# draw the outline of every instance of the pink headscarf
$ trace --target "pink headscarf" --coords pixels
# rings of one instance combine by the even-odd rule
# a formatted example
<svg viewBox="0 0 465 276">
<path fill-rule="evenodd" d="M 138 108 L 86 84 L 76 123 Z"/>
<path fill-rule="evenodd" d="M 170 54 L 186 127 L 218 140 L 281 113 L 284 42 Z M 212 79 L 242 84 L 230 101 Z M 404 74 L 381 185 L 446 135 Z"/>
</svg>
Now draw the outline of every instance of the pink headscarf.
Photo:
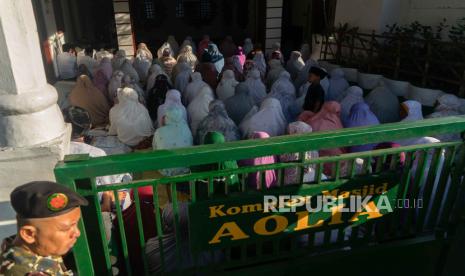
<svg viewBox="0 0 465 276">
<path fill-rule="evenodd" d="M 244 66 L 246 59 L 246 57 L 243 52 L 243 48 L 240 46 L 237 47 L 236 56 L 238 56 L 241 66 L 242 67 Z"/>
<path fill-rule="evenodd" d="M 322 109 L 317 113 L 309 113 L 309 112 L 301 114 L 301 117 L 304 117 L 306 114 L 305 122 L 310 125 L 313 129 L 313 131 L 324 131 L 342 129 L 343 127 L 342 123 L 340 119 L 340 114 L 341 108 L 340 104 L 334 101 L 330 101 L 323 104 Z"/>
<path fill-rule="evenodd" d="M 266 156 L 264 157 L 259 157 L 241 162 L 241 165 L 246 166 L 256 166 L 260 165 L 273 164 L 277 162 L 277 158 L 274 156 Z M 265 175 L 265 183 L 262 183 L 262 189 L 266 188 L 263 184 L 265 184 L 267 188 L 274 187 L 277 185 L 277 181 L 276 172 L 273 170 L 264 171 Z M 248 183 L 249 187 L 253 187 L 259 190 L 259 184 L 261 180 L 261 175 L 258 171 L 254 173 L 248 173 Z M 250 139 L 265 139 L 271 137 L 265 132 L 255 132 L 251 135 Z"/>
<path fill-rule="evenodd" d="M 305 119 L 303 120 L 312 127 L 314 132 L 321 131 L 326 131 L 342 129 L 343 127 L 342 123 L 340 119 L 340 114 L 341 108 L 340 104 L 334 101 L 330 101 L 324 103 L 321 110 L 317 113 L 313 113 L 309 111 L 304 112 L 299 116 L 299 120 Z M 345 148 L 334 148 L 332 149 L 324 149 L 319 151 L 320 157 L 327 156 L 335 156 L 340 155 L 346 153 Z M 331 175 L 332 168 L 332 164 L 324 164 L 324 173 L 327 175 Z"/>
</svg>

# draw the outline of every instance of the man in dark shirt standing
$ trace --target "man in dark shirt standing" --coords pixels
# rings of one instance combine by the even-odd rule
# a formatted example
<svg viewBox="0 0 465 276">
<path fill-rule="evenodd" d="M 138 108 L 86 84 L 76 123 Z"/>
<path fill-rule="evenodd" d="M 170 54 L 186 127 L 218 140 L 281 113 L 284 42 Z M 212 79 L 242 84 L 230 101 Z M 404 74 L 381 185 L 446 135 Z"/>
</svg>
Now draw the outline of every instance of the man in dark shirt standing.
<svg viewBox="0 0 465 276">
<path fill-rule="evenodd" d="M 303 107 L 304 110 L 310 111 L 316 113 L 320 111 L 324 103 L 325 99 L 325 95 L 324 90 L 320 83 L 321 79 L 325 78 L 327 74 L 324 70 L 318 67 L 312 66 L 309 71 L 309 75 L 308 80 L 311 84 L 308 89 Z"/>
</svg>

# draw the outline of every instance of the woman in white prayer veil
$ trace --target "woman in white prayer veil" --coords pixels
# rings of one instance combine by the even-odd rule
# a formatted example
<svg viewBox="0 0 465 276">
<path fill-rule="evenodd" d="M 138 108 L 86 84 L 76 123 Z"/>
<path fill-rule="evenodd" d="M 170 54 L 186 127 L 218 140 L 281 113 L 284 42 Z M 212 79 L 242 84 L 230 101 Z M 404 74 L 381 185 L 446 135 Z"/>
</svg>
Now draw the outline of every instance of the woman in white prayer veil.
<svg viewBox="0 0 465 276">
<path fill-rule="evenodd" d="M 223 101 L 235 95 L 235 88 L 238 84 L 239 82 L 235 79 L 234 72 L 231 70 L 225 70 L 223 74 L 222 78 L 216 90 L 216 94 L 218 98 L 219 99 Z"/>
<path fill-rule="evenodd" d="M 437 103 L 435 108 L 435 112 L 427 116 L 426 118 L 439 118 L 451 116 L 457 116 L 461 115 L 460 110 L 462 106 L 460 99 L 454 95 L 450 94 L 445 94 L 437 99 Z M 456 141 L 460 139 L 460 134 L 456 133 L 446 134 L 435 136 L 443 142 L 449 142 Z"/>
<path fill-rule="evenodd" d="M 409 100 L 400 104 L 400 112 L 401 122 L 415 122 L 424 119 L 422 113 L 422 105 L 418 102 L 413 100 Z M 407 146 L 420 144 L 424 144 L 433 142 L 437 139 L 430 137 L 423 137 L 419 138 L 413 138 L 400 140 L 394 142 L 402 146 Z"/>
<path fill-rule="evenodd" d="M 208 86 L 208 84 L 202 80 L 202 76 L 199 72 L 195 72 L 190 75 L 191 79 L 191 82 L 187 85 L 183 94 L 183 102 L 187 107 L 190 103 L 195 97 L 203 87 Z"/>
<path fill-rule="evenodd" d="M 163 43 L 161 47 L 159 48 L 157 52 L 157 57 L 159 61 L 163 56 L 163 53 L 165 49 L 169 49 L 171 54 L 173 53 L 173 50 L 171 46 L 168 42 L 164 42 L 166 43 Z"/>
<path fill-rule="evenodd" d="M 274 83 L 272 87 L 270 92 L 267 97 L 271 97 L 275 98 L 279 100 L 285 117 L 288 122 L 292 122 L 294 118 L 298 112 L 293 110 L 294 108 L 294 104 L 296 100 L 296 95 L 294 86 L 290 79 L 290 74 L 286 71 L 282 71 L 279 76 L 279 77 Z"/>
<path fill-rule="evenodd" d="M 187 45 L 182 48 L 181 49 L 179 54 L 177 58 L 177 62 L 180 63 L 180 62 L 184 62 L 190 65 L 190 66 L 193 72 L 194 71 L 199 62 L 197 56 L 194 54 L 192 46 L 188 45 Z"/>
<path fill-rule="evenodd" d="M 248 118 L 246 117 L 240 125 L 240 129 L 244 138 L 249 136 L 256 132 L 264 132 L 268 133 L 271 137 L 283 135 L 285 131 L 287 124 L 286 118 L 284 116 L 280 103 L 277 99 L 273 98 L 266 98 L 263 102 L 258 112 Z"/>
<path fill-rule="evenodd" d="M 136 91 L 130 88 L 122 88 L 118 90 L 118 104 L 111 108 L 110 113 L 110 124 L 109 135 L 117 135 L 119 140 L 125 144 L 131 146 L 136 146 L 143 140 L 153 135 L 152 121 L 151 120 L 147 109 L 143 105 L 139 103 L 138 95 Z"/>
<path fill-rule="evenodd" d="M 254 50 L 254 46 L 251 39 L 250 38 L 246 38 L 244 41 L 243 49 L 244 53 L 246 56 L 251 52 Z"/>
<path fill-rule="evenodd" d="M 153 60 L 153 55 L 151 51 L 150 51 L 145 43 L 139 43 L 138 46 L 136 54 L 136 56 L 138 55 L 142 55 L 146 57 L 151 61 Z"/>
<path fill-rule="evenodd" d="M 266 75 L 267 71 L 267 67 L 264 55 L 262 51 L 257 51 L 254 57 L 253 56 L 253 60 L 255 63 L 256 67 L 260 72 L 262 78 L 264 78 Z"/>
<path fill-rule="evenodd" d="M 108 86 L 109 99 L 112 106 L 116 101 L 117 99 L 117 93 L 118 89 L 122 87 L 122 83 L 124 75 L 124 74 L 122 71 L 118 70 L 115 71 L 114 71 L 110 80 Z"/>
<path fill-rule="evenodd" d="M 184 47 L 185 48 L 187 46 L 191 46 L 193 53 L 196 53 L 197 52 L 195 43 L 193 41 L 191 36 L 187 36 L 184 40 L 183 42 L 180 46 L 180 53 Z"/>
<path fill-rule="evenodd" d="M 195 137 L 196 144 L 204 144 L 204 140 L 205 136 L 208 132 L 220 132 L 224 137 L 227 142 L 235 141 L 240 140 L 241 137 L 238 128 L 228 115 L 224 105 L 221 100 L 215 100 L 210 103 L 209 108 L 209 113 L 201 122 L 198 127 Z"/>
<path fill-rule="evenodd" d="M 344 95 L 344 91 L 349 88 L 349 84 L 348 82 L 344 77 L 345 75 L 343 70 L 339 68 L 334 68 L 330 73 L 330 77 L 331 77 L 329 81 L 330 83 L 329 87 L 328 92 L 325 96 L 325 101 L 336 101 L 340 102 L 346 95 Z"/>
<path fill-rule="evenodd" d="M 301 121 L 297 121 L 292 123 L 288 125 L 288 135 L 294 135 L 314 132 L 311 126 Z M 284 185 L 300 184 L 300 169 L 296 167 L 285 169 Z M 303 179 L 304 183 L 313 182 L 315 179 L 315 169 L 314 165 L 310 166 L 306 166 L 303 171 L 304 175 Z M 300 153 L 289 153 L 278 156 L 281 162 L 295 162 L 300 160 Z M 315 159 L 319 157 L 318 151 L 309 151 L 305 153 L 305 160 Z"/>
<path fill-rule="evenodd" d="M 122 65 L 120 69 L 125 75 L 129 75 L 137 84 L 140 80 L 139 75 L 132 65 L 129 60 L 125 60 Z"/>
<path fill-rule="evenodd" d="M 209 86 L 204 86 L 199 92 L 199 93 L 190 103 L 187 108 L 189 120 L 190 122 L 190 126 L 192 133 L 197 133 L 197 128 L 204 118 L 208 116 L 209 112 L 209 105 L 214 99 L 213 95 Z"/>
<path fill-rule="evenodd" d="M 150 91 L 154 86 L 155 85 L 156 77 L 161 74 L 165 75 L 168 79 L 168 81 L 172 86 L 172 83 L 168 75 L 161 67 L 161 66 L 157 64 L 153 64 L 149 70 L 149 76 L 147 79 L 146 91 Z"/>
<path fill-rule="evenodd" d="M 239 56 L 235 55 L 232 58 L 234 68 L 235 68 L 237 72 L 239 72 L 242 76 L 243 72 L 243 65 L 242 67 L 241 62 Z"/>
<path fill-rule="evenodd" d="M 292 51 L 291 54 L 290 58 L 287 63 L 286 68 L 286 70 L 290 73 L 292 81 L 294 81 L 298 77 L 299 73 L 305 65 L 305 64 L 301 56 L 301 53 L 297 51 Z"/>
<path fill-rule="evenodd" d="M 179 51 L 179 45 L 174 36 L 173 35 L 169 35 L 167 41 L 171 47 L 171 48 L 173 51 L 173 56 L 176 57 L 178 55 Z"/>
<path fill-rule="evenodd" d="M 139 51 L 134 60 L 133 66 L 136 71 L 138 74 L 141 81 L 141 82 L 145 83 L 148 77 L 149 71 L 150 67 L 151 69 L 152 62 L 148 55 L 146 51 Z"/>
<path fill-rule="evenodd" d="M 126 55 L 126 54 L 125 50 L 118 50 L 115 55 L 112 61 L 112 63 L 113 71 L 120 70 L 120 69 L 125 61 L 127 60 Z"/>
<path fill-rule="evenodd" d="M 190 77 L 192 73 L 192 70 L 189 64 L 188 64 L 184 62 L 177 64 L 177 69 L 178 67 L 179 72 L 177 72 L 174 82 L 175 82 L 175 88 L 183 94 L 184 94 L 186 88 L 189 83 Z"/>
<path fill-rule="evenodd" d="M 245 83 L 239 83 L 236 87 L 234 96 L 230 97 L 226 100 L 224 102 L 227 112 L 230 117 L 238 126 L 255 106 L 254 101 L 250 94 L 250 91 L 248 87 Z"/>
<path fill-rule="evenodd" d="M 127 87 L 131 88 L 135 90 L 139 96 L 139 101 L 143 104 L 145 105 L 146 104 L 147 96 L 145 92 L 133 78 L 129 75 L 125 75 L 123 78 L 123 87 Z"/>
<path fill-rule="evenodd" d="M 281 73 L 281 72 L 285 71 L 285 70 L 280 61 L 275 59 L 273 59 L 269 61 L 270 70 L 268 72 L 266 79 L 266 84 L 268 89 L 272 89 L 271 88 L 276 80 L 278 79 Z"/>
<path fill-rule="evenodd" d="M 167 92 L 164 104 L 163 104 L 158 107 L 157 116 L 158 126 L 161 127 L 162 125 L 162 120 L 165 115 L 167 110 L 172 107 L 179 108 L 186 123 L 188 123 L 187 111 L 181 101 L 181 94 L 178 90 L 172 89 Z"/>
<path fill-rule="evenodd" d="M 437 104 L 435 108 L 435 112 L 427 116 L 427 118 L 438 118 L 451 116 L 455 116 L 462 115 L 460 111 L 463 105 L 459 98 L 454 95 L 450 94 L 445 94 L 437 99 Z"/>
<path fill-rule="evenodd" d="M 341 116 L 340 116 L 343 123 L 344 124 L 349 120 L 350 114 L 351 109 L 353 105 L 358 104 L 356 103 L 364 102 L 363 94 L 363 90 L 360 87 L 356 86 L 352 86 L 347 89 L 347 96 L 342 100 L 340 104 L 341 108 Z"/>
<path fill-rule="evenodd" d="M 245 82 L 245 83 L 249 88 L 250 94 L 254 101 L 257 106 L 260 106 L 263 100 L 265 99 L 267 95 L 266 91 L 266 87 L 262 81 L 261 79 L 260 72 L 256 69 L 252 69 L 254 70 L 250 71 Z"/>
<path fill-rule="evenodd" d="M 169 149 L 189 147 L 193 145 L 193 139 L 192 134 L 187 124 L 184 120 L 182 112 L 179 108 L 172 106 L 173 107 L 168 107 L 162 119 L 162 126 L 156 130 L 153 140 L 152 146 L 154 150 Z M 186 173 L 190 173 L 188 168 L 175 168 L 171 169 L 164 169 L 160 172 L 165 176 L 172 176 Z"/>
</svg>

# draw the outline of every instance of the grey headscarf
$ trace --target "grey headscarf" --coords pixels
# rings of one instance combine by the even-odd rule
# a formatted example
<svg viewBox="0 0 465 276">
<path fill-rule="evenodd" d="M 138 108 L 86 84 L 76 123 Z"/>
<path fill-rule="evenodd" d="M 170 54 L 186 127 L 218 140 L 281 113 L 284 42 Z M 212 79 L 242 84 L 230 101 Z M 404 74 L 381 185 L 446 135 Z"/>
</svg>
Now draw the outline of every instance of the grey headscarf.
<svg viewBox="0 0 465 276">
<path fill-rule="evenodd" d="M 382 86 L 377 88 L 372 91 L 366 96 L 365 101 L 376 116 L 382 124 L 387 123 L 391 123 L 400 121 L 400 116 L 399 112 L 400 104 L 396 95 L 393 94 L 390 90 Z"/>
<path fill-rule="evenodd" d="M 227 142 L 240 140 L 240 135 L 239 130 L 235 123 L 229 117 L 222 101 L 218 100 L 210 102 L 209 108 L 209 112 L 208 116 L 204 118 L 197 128 L 196 143 L 199 144 L 203 144 L 205 135 L 209 132 L 217 131 L 223 134 Z"/>
<path fill-rule="evenodd" d="M 250 94 L 248 85 L 244 83 L 241 83 L 236 86 L 235 95 L 229 98 L 225 102 L 225 106 L 228 114 L 233 121 L 238 125 L 239 125 L 247 114 L 254 106 L 254 101 Z"/>
</svg>

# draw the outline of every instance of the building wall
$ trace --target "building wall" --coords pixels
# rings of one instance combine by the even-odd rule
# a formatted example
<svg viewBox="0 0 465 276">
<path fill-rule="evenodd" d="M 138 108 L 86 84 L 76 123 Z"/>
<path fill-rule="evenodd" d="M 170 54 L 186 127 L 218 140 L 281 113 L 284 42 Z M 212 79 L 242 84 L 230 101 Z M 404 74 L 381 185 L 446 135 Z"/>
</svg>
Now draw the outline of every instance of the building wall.
<svg viewBox="0 0 465 276">
<path fill-rule="evenodd" d="M 246 37 L 256 38 L 255 32 L 257 23 L 257 19 L 255 16 L 257 0 L 245 1 L 249 7 L 245 7 L 235 1 L 229 2 L 229 0 L 223 1 L 213 0 L 216 6 L 216 14 L 213 19 L 208 25 L 196 26 L 190 25 L 182 18 L 176 18 L 175 14 L 177 1 L 169 0 L 163 0 L 166 14 L 162 23 L 158 26 L 152 26 L 143 22 L 144 21 L 134 10 L 134 5 L 143 5 L 143 0 L 131 0 L 131 16 L 133 19 L 133 29 L 135 33 L 136 43 L 144 42 L 148 44 L 151 49 L 156 51 L 161 44 L 167 39 L 168 35 L 174 35 L 180 45 L 186 36 L 192 36 L 197 43 L 202 39 L 203 34 L 208 34 L 212 40 L 218 43 L 228 35 L 232 36 L 236 43 L 241 44 Z M 246 28 L 240 28 L 237 24 L 237 14 L 243 12 L 247 12 L 249 20 Z M 223 5 L 227 2 L 232 8 L 231 21 L 226 22 Z"/>
<path fill-rule="evenodd" d="M 452 25 L 457 20 L 465 17 L 465 0 L 410 0 L 409 3 L 406 16 L 404 18 L 405 21 L 402 23 L 408 23 L 417 20 L 421 23 L 427 25 L 429 24 L 434 25 L 440 22 L 443 18 L 447 18 L 447 22 Z"/>
<path fill-rule="evenodd" d="M 382 13 L 383 4 L 383 0 L 338 0 L 337 3 L 336 12 L 335 25 L 347 23 L 351 26 L 358 26 L 362 32 L 363 31 L 379 30 L 380 24 L 380 16 Z"/>
<path fill-rule="evenodd" d="M 335 23 L 348 23 L 352 26 L 358 26 L 360 31 L 367 32 L 374 30 L 378 32 L 383 32 L 387 24 L 391 25 L 395 23 L 402 25 L 417 21 L 425 25 L 437 25 L 443 18 L 447 18 L 448 25 L 454 24 L 459 19 L 465 17 L 465 0 L 338 0 L 337 5 Z"/>
</svg>

